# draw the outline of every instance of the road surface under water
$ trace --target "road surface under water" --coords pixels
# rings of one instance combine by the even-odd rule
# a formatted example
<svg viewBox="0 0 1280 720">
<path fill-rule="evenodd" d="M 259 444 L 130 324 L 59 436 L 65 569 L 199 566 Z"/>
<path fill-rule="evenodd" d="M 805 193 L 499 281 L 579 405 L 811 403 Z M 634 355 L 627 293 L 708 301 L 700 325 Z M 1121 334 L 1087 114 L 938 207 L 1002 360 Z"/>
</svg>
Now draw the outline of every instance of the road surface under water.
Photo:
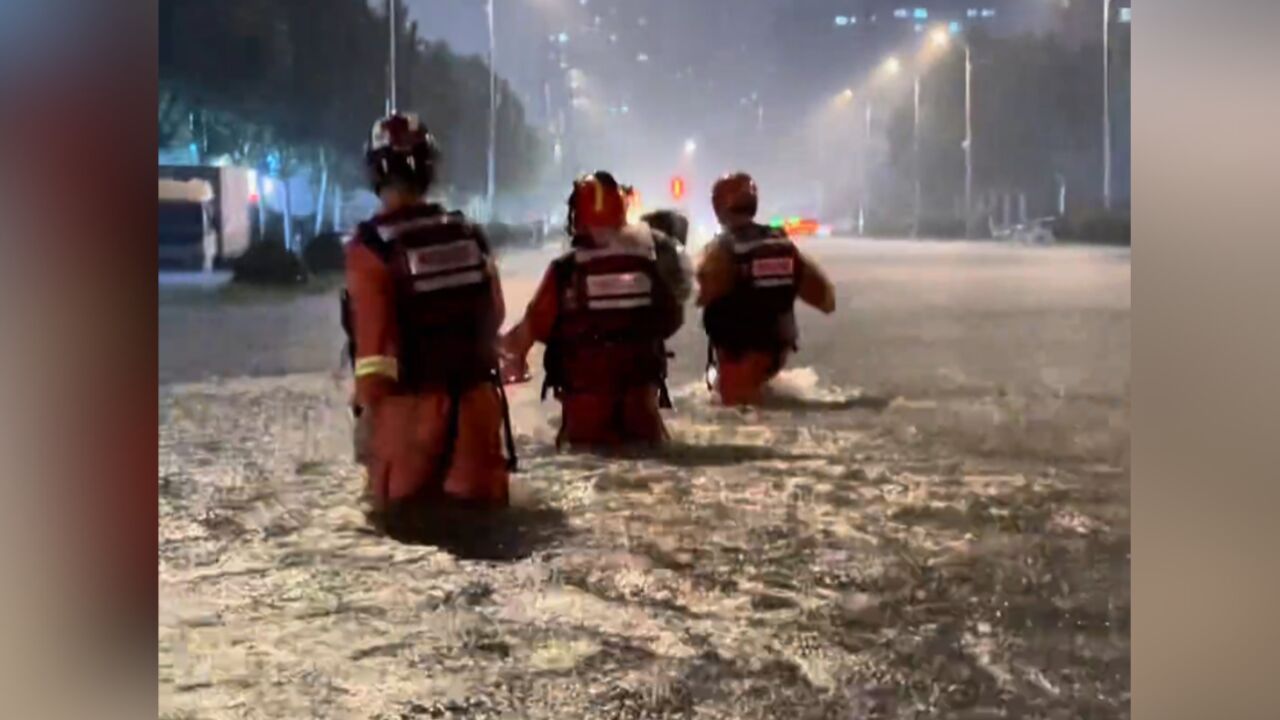
<svg viewBox="0 0 1280 720">
<path fill-rule="evenodd" d="M 334 295 L 160 296 L 160 707 L 169 717 L 856 718 L 1123 718 L 1129 716 L 1129 253 L 1114 249 L 829 240 L 804 243 L 838 283 L 839 309 L 829 318 L 801 309 L 801 350 L 777 384 L 774 407 L 743 412 L 715 407 L 701 383 L 705 346 L 694 318 L 675 340 L 673 447 L 658 456 L 608 459 L 554 451 L 555 403 L 538 403 L 536 383 L 511 389 L 523 469 L 514 484 L 515 508 L 483 531 L 437 533 L 431 544 L 405 545 L 370 535 L 358 506 L 361 472 L 350 462 L 349 377 L 335 377 L 340 344 Z M 503 258 L 509 307 L 523 308 L 550 255 L 530 253 Z"/>
</svg>

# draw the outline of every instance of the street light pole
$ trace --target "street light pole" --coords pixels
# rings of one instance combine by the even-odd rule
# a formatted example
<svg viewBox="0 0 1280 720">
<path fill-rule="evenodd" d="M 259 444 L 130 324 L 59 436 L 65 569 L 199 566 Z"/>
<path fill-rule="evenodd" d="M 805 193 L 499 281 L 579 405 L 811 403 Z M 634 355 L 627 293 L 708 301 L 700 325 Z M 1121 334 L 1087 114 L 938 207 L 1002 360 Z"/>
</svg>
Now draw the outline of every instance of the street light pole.
<svg viewBox="0 0 1280 720">
<path fill-rule="evenodd" d="M 862 154 L 862 166 L 861 199 L 858 221 L 858 231 L 860 236 L 865 236 L 867 214 L 869 194 L 869 173 L 872 132 L 872 98 L 868 97 L 865 112 L 865 133 Z"/>
<path fill-rule="evenodd" d="M 1112 163 L 1110 97 L 1111 93 L 1110 82 L 1110 34 L 1111 0 L 1104 0 L 1103 15 L 1103 65 L 1104 69 L 1103 126 L 1103 194 L 1104 208 L 1109 211 L 1112 207 Z"/>
<path fill-rule="evenodd" d="M 964 145 L 965 179 L 964 191 L 965 199 L 965 217 L 966 239 L 972 239 L 973 235 L 972 223 L 973 209 L 972 197 L 973 183 L 973 168 L 972 155 L 973 151 L 972 118 L 972 57 L 970 45 L 965 41 L 965 136 Z"/>
<path fill-rule="evenodd" d="M 913 92 L 914 96 L 913 129 L 913 154 L 914 176 L 914 206 L 912 236 L 918 238 L 919 231 L 922 197 L 920 145 L 920 103 L 921 77 L 918 69 L 914 75 Z"/>
<path fill-rule="evenodd" d="M 486 191 L 486 207 L 489 218 L 493 220 L 496 184 L 496 118 L 497 105 L 495 55 L 494 4 L 493 0 L 487 0 L 486 9 L 489 49 L 488 54 L 489 76 L 489 96 L 488 141 Z"/>
<path fill-rule="evenodd" d="M 396 0 L 388 0 L 389 63 L 388 68 L 388 91 L 386 111 L 388 115 L 397 109 L 397 70 L 396 53 L 397 37 Z"/>
</svg>

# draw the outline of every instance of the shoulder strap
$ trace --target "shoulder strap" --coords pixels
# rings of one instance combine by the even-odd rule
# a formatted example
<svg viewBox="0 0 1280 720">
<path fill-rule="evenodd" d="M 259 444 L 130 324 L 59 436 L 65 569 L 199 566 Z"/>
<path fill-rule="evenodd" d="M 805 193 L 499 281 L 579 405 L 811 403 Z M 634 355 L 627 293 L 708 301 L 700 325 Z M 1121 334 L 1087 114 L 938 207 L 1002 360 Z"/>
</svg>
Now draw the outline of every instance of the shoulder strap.
<svg viewBox="0 0 1280 720">
<path fill-rule="evenodd" d="M 573 252 L 572 251 L 556 259 L 552 262 L 553 274 L 559 292 L 563 293 L 572 280 L 573 274 L 576 268 Z"/>
<path fill-rule="evenodd" d="M 352 241 L 367 247 L 386 262 L 390 256 L 390 245 L 379 233 L 374 223 L 366 220 L 358 224 L 354 229 Z"/>
</svg>

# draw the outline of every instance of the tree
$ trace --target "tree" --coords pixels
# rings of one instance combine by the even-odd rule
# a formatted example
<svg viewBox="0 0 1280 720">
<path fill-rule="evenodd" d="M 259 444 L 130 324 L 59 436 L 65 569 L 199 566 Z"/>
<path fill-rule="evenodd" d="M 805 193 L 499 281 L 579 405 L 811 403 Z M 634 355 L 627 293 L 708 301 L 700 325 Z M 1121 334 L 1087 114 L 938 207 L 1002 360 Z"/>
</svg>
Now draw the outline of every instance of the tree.
<svg viewBox="0 0 1280 720">
<path fill-rule="evenodd" d="M 197 141 L 201 153 L 230 155 L 234 160 L 286 174 L 301 165 L 320 168 L 313 181 L 323 190 L 329 183 L 349 187 L 364 183 L 360 149 L 374 118 L 382 114 L 387 90 L 387 19 L 363 0 L 162 0 L 160 70 L 162 91 L 159 112 L 162 146 Z M 460 58 L 444 44 L 421 40 L 401 1 L 398 17 L 398 90 L 400 109 L 417 112 L 439 138 L 445 157 L 440 179 L 462 193 L 479 193 L 485 186 L 488 110 L 488 67 L 477 58 Z M 499 190 L 516 189 L 535 174 L 541 158 L 537 136 L 525 123 L 523 109 L 505 81 L 500 84 L 497 159 Z"/>
</svg>

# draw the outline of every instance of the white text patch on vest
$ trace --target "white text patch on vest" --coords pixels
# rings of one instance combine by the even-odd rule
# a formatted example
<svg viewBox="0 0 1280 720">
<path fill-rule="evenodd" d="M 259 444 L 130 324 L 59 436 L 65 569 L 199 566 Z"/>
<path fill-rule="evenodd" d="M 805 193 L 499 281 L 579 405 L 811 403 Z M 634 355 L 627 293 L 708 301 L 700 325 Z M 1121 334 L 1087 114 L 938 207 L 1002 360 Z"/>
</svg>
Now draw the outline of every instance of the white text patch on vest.
<svg viewBox="0 0 1280 720">
<path fill-rule="evenodd" d="M 444 244 L 408 250 L 408 255 L 411 275 L 435 274 L 465 268 L 469 268 L 481 264 L 482 258 L 478 245 L 472 240 L 462 240 Z"/>
<path fill-rule="evenodd" d="M 590 275 L 586 277 L 587 296 L 591 298 L 647 294 L 651 292 L 652 286 L 650 278 L 642 272 Z"/>
<path fill-rule="evenodd" d="M 652 302 L 649 296 L 641 297 L 624 297 L 593 299 L 589 299 L 587 304 L 588 310 L 609 310 L 641 308 L 650 306 Z"/>
<path fill-rule="evenodd" d="M 416 280 L 413 284 L 413 289 L 417 292 L 428 292 L 482 283 L 486 274 L 481 270 L 474 270 L 469 272 L 452 273 Z"/>
<path fill-rule="evenodd" d="M 769 258 L 757 259 L 752 262 L 752 275 L 758 278 L 790 276 L 794 274 L 794 260 L 790 257 L 782 257 L 778 258 Z"/>
</svg>

